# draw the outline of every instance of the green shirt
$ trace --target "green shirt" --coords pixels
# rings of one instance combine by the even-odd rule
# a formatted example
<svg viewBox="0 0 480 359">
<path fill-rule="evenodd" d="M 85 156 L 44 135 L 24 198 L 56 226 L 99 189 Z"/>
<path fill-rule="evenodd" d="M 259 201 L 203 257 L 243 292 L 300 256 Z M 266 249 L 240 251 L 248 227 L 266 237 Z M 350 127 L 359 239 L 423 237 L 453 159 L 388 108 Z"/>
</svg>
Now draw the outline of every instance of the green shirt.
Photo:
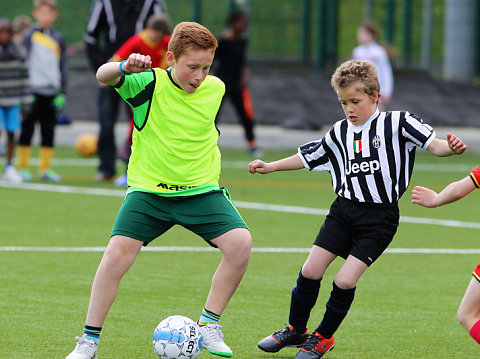
<svg viewBox="0 0 480 359">
<path fill-rule="evenodd" d="M 115 87 L 122 98 L 134 109 L 134 126 L 132 150 L 127 173 L 129 192 L 136 191 L 152 192 L 168 196 L 192 195 L 206 192 L 218 187 L 221 157 L 217 144 L 218 138 L 218 131 L 215 126 L 215 118 L 225 91 L 225 86 L 221 80 L 213 76 L 207 76 L 195 93 L 189 94 L 172 82 L 167 71 L 157 68 L 140 73 L 124 76 Z"/>
</svg>

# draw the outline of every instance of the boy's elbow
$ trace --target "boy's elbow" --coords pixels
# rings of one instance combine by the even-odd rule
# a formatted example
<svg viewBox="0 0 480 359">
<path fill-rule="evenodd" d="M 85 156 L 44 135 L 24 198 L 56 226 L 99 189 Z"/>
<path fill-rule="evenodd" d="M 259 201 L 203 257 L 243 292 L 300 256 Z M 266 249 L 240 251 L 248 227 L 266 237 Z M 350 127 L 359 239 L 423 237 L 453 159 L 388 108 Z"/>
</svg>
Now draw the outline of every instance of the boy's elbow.
<svg viewBox="0 0 480 359">
<path fill-rule="evenodd" d="M 101 69 L 99 69 L 96 74 L 96 78 L 99 82 L 104 84 L 108 84 L 107 81 L 107 80 L 104 75 L 100 70 Z"/>
<path fill-rule="evenodd" d="M 102 82 L 102 77 L 100 71 L 100 67 L 96 72 L 96 79 L 100 82 Z"/>
</svg>

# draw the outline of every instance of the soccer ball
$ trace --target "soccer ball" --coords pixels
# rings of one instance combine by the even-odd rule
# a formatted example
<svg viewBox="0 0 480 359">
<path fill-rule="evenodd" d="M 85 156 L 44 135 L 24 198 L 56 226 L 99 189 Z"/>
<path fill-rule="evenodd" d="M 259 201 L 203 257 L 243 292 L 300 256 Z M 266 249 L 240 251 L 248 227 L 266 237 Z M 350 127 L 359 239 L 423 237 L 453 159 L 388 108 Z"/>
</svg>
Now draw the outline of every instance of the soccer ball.
<svg viewBox="0 0 480 359">
<path fill-rule="evenodd" d="M 198 325 L 192 320 L 186 317 L 178 315 L 174 315 L 162 320 L 155 329 L 153 335 L 153 346 L 155 351 L 160 358 L 174 359 L 176 358 L 193 359 L 199 356 L 203 347 L 203 338 L 200 333 Z"/>
<path fill-rule="evenodd" d="M 86 157 L 90 157 L 96 154 L 97 152 L 97 148 L 98 138 L 96 135 L 92 134 L 82 134 L 78 136 L 78 137 L 75 144 L 75 148 L 80 155 Z"/>
</svg>

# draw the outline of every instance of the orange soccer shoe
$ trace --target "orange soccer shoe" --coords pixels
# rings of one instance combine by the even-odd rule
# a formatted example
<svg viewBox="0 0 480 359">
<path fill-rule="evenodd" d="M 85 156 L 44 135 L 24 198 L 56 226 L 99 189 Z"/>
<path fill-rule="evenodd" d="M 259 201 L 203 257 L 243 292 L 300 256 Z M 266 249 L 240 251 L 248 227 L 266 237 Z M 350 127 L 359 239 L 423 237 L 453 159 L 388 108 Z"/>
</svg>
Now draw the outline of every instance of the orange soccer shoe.
<svg viewBox="0 0 480 359">
<path fill-rule="evenodd" d="M 314 332 L 308 342 L 304 346 L 297 354 L 295 359 L 319 359 L 323 357 L 326 353 L 333 349 L 334 345 L 334 339 L 333 335 L 330 339 L 323 338 L 318 332 Z"/>
</svg>

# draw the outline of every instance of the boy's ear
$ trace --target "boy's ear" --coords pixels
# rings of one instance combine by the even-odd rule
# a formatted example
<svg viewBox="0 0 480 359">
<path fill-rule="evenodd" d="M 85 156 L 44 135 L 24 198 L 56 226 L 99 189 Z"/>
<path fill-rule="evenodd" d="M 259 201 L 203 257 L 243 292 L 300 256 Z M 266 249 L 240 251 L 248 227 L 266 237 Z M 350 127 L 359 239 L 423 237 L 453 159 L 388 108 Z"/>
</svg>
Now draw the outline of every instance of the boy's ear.
<svg viewBox="0 0 480 359">
<path fill-rule="evenodd" d="M 379 99 L 379 93 L 375 91 L 374 94 L 374 98 L 373 96 L 374 103 L 378 103 Z"/>
<path fill-rule="evenodd" d="M 175 62 L 175 58 L 173 52 L 169 51 L 167 51 L 166 56 L 166 63 L 167 63 L 169 67 L 173 67 L 173 66 Z"/>
</svg>

